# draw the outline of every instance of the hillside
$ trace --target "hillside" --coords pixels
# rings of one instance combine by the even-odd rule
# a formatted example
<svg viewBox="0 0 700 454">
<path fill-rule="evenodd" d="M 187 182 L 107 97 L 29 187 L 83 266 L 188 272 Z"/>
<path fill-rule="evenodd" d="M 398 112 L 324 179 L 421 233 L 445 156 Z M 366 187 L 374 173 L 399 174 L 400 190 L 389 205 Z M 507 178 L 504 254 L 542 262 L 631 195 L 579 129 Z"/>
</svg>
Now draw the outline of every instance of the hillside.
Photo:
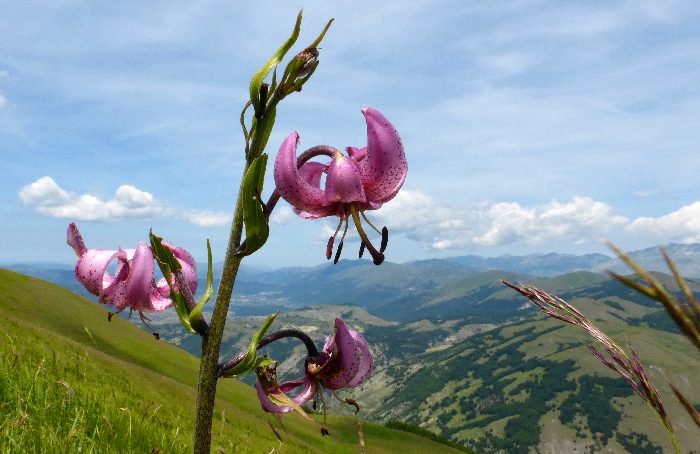
<svg viewBox="0 0 700 454">
<path fill-rule="evenodd" d="M 658 304 L 626 288 L 605 274 L 581 270 L 554 276 L 541 277 L 495 270 L 477 271 L 439 260 L 402 265 L 388 264 L 378 269 L 360 261 L 342 261 L 336 266 L 265 272 L 250 271 L 244 275 L 250 292 L 253 282 L 276 291 L 236 294 L 222 345 L 222 356 L 231 356 L 243 348 L 264 317 L 278 307 L 284 307 L 275 328 L 296 327 L 307 331 L 318 344 L 323 342 L 336 315 L 363 332 L 371 347 L 376 365 L 374 377 L 351 394 L 362 403 L 364 416 L 383 425 L 397 420 L 419 426 L 483 452 L 526 452 L 537 447 L 543 452 L 596 451 L 606 449 L 612 452 L 664 452 L 669 443 L 654 414 L 630 391 L 626 384 L 594 359 L 584 346 L 590 340 L 577 329 L 546 320 L 519 295 L 502 285 L 500 278 L 533 283 L 570 301 L 614 336 L 625 347 L 635 347 L 663 394 L 684 448 L 690 449 L 699 433 L 668 391 L 669 380 L 681 388 L 693 402 L 700 402 L 700 388 L 692 378 L 700 369 L 700 359 Z M 195 354 L 199 352 L 199 339 L 183 332 L 174 313 L 165 313 L 152 323 L 163 338 Z M 267 348 L 268 354 L 281 360 L 279 371 L 289 377 L 297 376 L 305 354 L 299 343 L 282 341 Z M 112 327 L 104 319 L 105 310 L 93 303 L 98 315 L 97 326 Z M 84 344 L 90 340 L 81 324 L 73 326 Z M 357 438 L 348 422 L 348 448 Z M 669 275 L 655 273 L 667 286 L 673 282 Z M 700 295 L 700 284 L 690 279 L 691 289 Z M 250 411 L 255 414 L 257 403 L 253 400 Z M 269 273 L 282 278 L 273 281 Z"/>
<path fill-rule="evenodd" d="M 598 362 L 584 347 L 588 340 L 580 330 L 551 320 L 536 318 L 473 336 L 447 349 L 430 351 L 409 360 L 395 363 L 378 372 L 367 386 L 377 389 L 391 389 L 385 400 L 369 412 L 374 419 L 385 420 L 399 418 L 432 430 L 458 442 L 465 443 L 481 452 L 495 452 L 503 448 L 509 453 L 526 453 L 536 448 L 548 452 L 620 452 L 643 453 L 670 452 L 672 448 L 665 432 L 654 413 L 636 396 L 625 382 Z M 693 402 L 700 402 L 700 389 L 695 378 L 700 368 L 700 359 L 692 345 L 680 336 L 647 328 L 604 323 L 602 327 L 626 346 L 633 346 L 659 387 L 675 427 L 681 445 L 687 452 L 696 447 L 700 433 L 670 392 L 667 382 L 671 382 L 682 388 Z"/>
<path fill-rule="evenodd" d="M 192 427 L 192 413 L 197 362 L 195 357 L 116 317 L 108 323 L 105 309 L 67 290 L 37 279 L 0 269 L 0 323 L 3 327 L 3 341 L 0 345 L 0 444 L 5 452 L 76 452 L 80 450 L 106 452 L 189 452 Z M 331 436 L 321 437 L 319 424 L 309 423 L 296 416 L 285 416 L 283 425 L 261 410 L 254 392 L 249 386 L 233 380 L 220 383 L 213 432 L 213 447 L 221 452 L 294 452 L 327 453 L 357 452 L 357 421 L 351 416 L 330 416 Z M 452 452 L 452 448 L 437 444 L 423 437 L 366 422 L 363 424 L 367 452 L 388 453 Z M 276 427 L 285 444 L 280 442 L 270 428 L 270 424 Z"/>
<path fill-rule="evenodd" d="M 650 410 L 631 391 L 627 384 L 592 357 L 585 346 L 591 340 L 580 330 L 542 317 L 529 303 L 496 280 L 503 272 L 464 273 L 463 277 L 424 294 L 432 296 L 423 300 L 397 302 L 392 309 L 398 319 L 402 313 L 415 313 L 416 304 L 425 309 L 426 318 L 405 323 L 383 319 L 360 307 L 345 305 L 312 306 L 280 314 L 279 327 L 302 327 L 320 343 L 325 337 L 327 324 L 338 314 L 364 333 L 375 356 L 376 374 L 354 394 L 363 396 L 368 416 L 378 422 L 400 420 L 424 427 L 483 452 L 527 452 L 537 446 L 543 452 L 599 451 L 644 453 L 664 452 L 669 448 L 667 436 Z M 661 390 L 683 446 L 689 450 L 700 434 L 669 392 L 668 381 L 682 388 L 693 402 L 700 402 L 700 387 L 693 378 L 700 369 L 700 358 L 684 337 L 679 335 L 663 309 L 651 300 L 644 298 L 603 274 L 581 271 L 554 277 L 534 278 L 530 281 L 569 300 L 625 346 L 636 349 Z M 225 351 L 235 352 L 245 344 L 245 334 L 253 331 L 262 317 L 232 317 L 224 341 Z M 298 375 L 304 348 L 292 342 L 275 344 L 272 357 L 289 357 L 280 368 Z M 658 278 L 672 289 L 670 275 L 657 274 Z M 163 337 L 170 337 L 167 324 L 161 325 Z M 691 288 L 699 294 L 700 286 L 691 280 Z M 196 347 L 183 342 L 185 348 Z"/>
</svg>

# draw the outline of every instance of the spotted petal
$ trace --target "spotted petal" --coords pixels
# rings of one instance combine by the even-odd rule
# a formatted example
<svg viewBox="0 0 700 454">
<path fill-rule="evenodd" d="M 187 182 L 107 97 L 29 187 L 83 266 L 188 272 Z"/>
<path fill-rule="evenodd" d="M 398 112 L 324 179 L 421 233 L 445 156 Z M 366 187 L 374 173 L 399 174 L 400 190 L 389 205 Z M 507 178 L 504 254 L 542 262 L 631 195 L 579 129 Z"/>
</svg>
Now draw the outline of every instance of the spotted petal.
<svg viewBox="0 0 700 454">
<path fill-rule="evenodd" d="M 328 364 L 324 367 L 320 374 L 321 381 L 326 388 L 333 390 L 345 388 L 352 382 L 360 369 L 361 358 L 359 350 L 356 346 L 356 342 L 349 330 L 341 319 L 335 318 L 335 335 L 328 338 L 324 347 L 324 351 L 332 356 Z"/>
<path fill-rule="evenodd" d="M 350 335 L 353 337 L 358 354 L 359 352 L 360 360 L 358 370 L 354 378 L 348 382 L 347 387 L 351 388 L 359 385 L 365 381 L 371 376 L 372 370 L 372 357 L 367 343 L 363 336 L 358 332 L 353 330 L 349 330 Z"/>
<path fill-rule="evenodd" d="M 366 156 L 359 161 L 364 189 L 368 202 L 383 203 L 389 201 L 398 193 L 405 180 L 408 168 L 403 146 L 400 138 L 394 126 L 380 113 L 376 110 L 368 107 L 361 110 L 366 119 L 367 129 L 367 145 Z"/>
<path fill-rule="evenodd" d="M 296 149 L 299 138 L 298 133 L 293 132 L 282 144 L 276 157 L 274 169 L 274 178 L 277 190 L 282 198 L 299 211 L 308 213 L 312 216 L 317 217 L 328 216 L 334 214 L 334 210 L 326 204 L 324 193 L 319 187 L 310 183 L 301 176 L 297 167 Z"/>
<path fill-rule="evenodd" d="M 76 279 L 91 293 L 99 296 L 105 285 L 109 285 L 113 281 L 114 277 L 106 271 L 108 264 L 117 256 L 117 251 L 111 250 L 91 249 L 84 252 L 79 258 L 76 264 L 75 271 Z"/>
<path fill-rule="evenodd" d="M 321 178 L 328 166 L 318 162 L 306 162 L 298 169 L 300 177 L 315 187 L 320 188 Z M 294 212 L 301 217 L 307 219 L 313 219 L 321 217 L 305 211 L 301 211 L 293 207 Z"/>
<path fill-rule="evenodd" d="M 127 307 L 140 311 L 142 307 L 147 307 L 153 283 L 153 257 L 150 250 L 145 243 L 140 242 L 135 250 L 120 249 L 117 254 L 117 260 L 119 261 L 118 270 L 113 281 L 109 285 L 105 286 L 100 297 L 102 303 L 111 305 L 119 309 Z"/>
<path fill-rule="evenodd" d="M 76 224 L 73 222 L 69 224 L 67 231 L 67 241 L 68 245 L 72 247 L 78 257 L 84 254 L 87 250 Z"/>
</svg>

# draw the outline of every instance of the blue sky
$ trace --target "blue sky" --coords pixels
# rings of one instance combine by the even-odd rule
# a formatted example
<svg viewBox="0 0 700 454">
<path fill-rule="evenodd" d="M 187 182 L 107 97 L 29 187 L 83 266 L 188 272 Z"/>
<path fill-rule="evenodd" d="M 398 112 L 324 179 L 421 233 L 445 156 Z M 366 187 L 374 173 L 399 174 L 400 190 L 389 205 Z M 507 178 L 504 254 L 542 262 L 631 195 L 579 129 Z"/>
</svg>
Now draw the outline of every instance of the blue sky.
<svg viewBox="0 0 700 454">
<path fill-rule="evenodd" d="M 298 9 L 305 8 L 298 51 L 313 40 L 329 18 L 336 19 L 322 45 L 319 68 L 303 91 L 283 101 L 267 152 L 273 153 L 292 130 L 300 131 L 302 145 L 364 146 L 366 139 L 361 107 L 374 106 L 394 123 L 402 137 L 411 169 L 402 193 L 370 217 L 392 232 L 386 260 L 397 261 L 470 254 L 493 255 L 556 251 L 578 253 L 606 251 L 603 241 L 609 238 L 628 250 L 666 242 L 700 242 L 700 83 L 700 3 L 665 1 L 608 2 L 488 1 L 441 1 L 103 2 L 69 1 L 43 2 L 5 0 L 0 18 L 0 145 L 4 177 L 0 181 L 0 262 L 33 261 L 73 262 L 74 254 L 65 244 L 65 227 L 75 219 L 89 247 L 133 247 L 151 229 L 204 260 L 206 237 L 212 240 L 216 260 L 222 259 L 242 164 L 243 139 L 237 123 L 250 77 L 290 33 Z M 322 263 L 332 220 L 302 221 L 283 203 L 273 216 L 270 242 L 249 262 L 273 267 Z M 353 257 L 357 244 L 344 250 Z"/>
</svg>

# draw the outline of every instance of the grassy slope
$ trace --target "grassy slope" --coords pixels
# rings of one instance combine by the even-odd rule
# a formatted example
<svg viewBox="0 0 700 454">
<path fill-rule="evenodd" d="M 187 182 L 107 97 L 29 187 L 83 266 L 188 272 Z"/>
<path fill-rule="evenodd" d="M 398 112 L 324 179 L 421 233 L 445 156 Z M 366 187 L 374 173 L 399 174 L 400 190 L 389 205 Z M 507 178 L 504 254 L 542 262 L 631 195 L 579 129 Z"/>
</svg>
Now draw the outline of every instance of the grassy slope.
<svg viewBox="0 0 700 454">
<path fill-rule="evenodd" d="M 3 452 L 106 451 L 147 452 L 156 447 L 161 452 L 185 452 L 189 450 L 197 366 L 196 357 L 155 338 L 116 316 L 108 323 L 105 309 L 66 290 L 37 279 L 0 269 L 0 324 L 4 327 L 0 349 L 0 443 Z M 357 423 L 353 417 L 330 416 L 331 437 L 320 437 L 319 423 L 309 423 L 296 416 L 285 417 L 283 427 L 269 415 L 262 413 L 252 389 L 231 379 L 220 383 L 213 432 L 213 446 L 227 452 L 287 452 L 336 453 L 357 451 Z M 453 450 L 418 436 L 365 422 L 364 430 L 367 452 L 400 452 L 404 453 L 449 452 Z M 275 424 L 285 443 L 281 446 L 268 424 Z"/>
</svg>

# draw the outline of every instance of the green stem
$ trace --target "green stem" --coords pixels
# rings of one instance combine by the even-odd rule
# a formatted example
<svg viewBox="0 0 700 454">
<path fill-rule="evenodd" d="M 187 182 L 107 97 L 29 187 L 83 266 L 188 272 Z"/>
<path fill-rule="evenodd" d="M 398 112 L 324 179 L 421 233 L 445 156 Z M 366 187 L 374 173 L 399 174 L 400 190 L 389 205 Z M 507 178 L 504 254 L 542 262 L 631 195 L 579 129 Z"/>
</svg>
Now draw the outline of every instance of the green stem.
<svg viewBox="0 0 700 454">
<path fill-rule="evenodd" d="M 218 360 L 224 328 L 235 281 L 242 258 L 242 256 L 235 254 L 241 241 L 243 226 L 241 188 L 239 188 L 239 194 L 236 206 L 219 286 L 208 333 L 202 337 L 202 350 L 196 400 L 193 452 L 197 454 L 209 454 L 211 447 L 211 431 L 216 393 Z"/>
<path fill-rule="evenodd" d="M 662 415 L 661 419 L 670 437 L 675 450 L 676 454 L 680 454 L 681 451 L 674 431 L 672 425 L 671 427 L 670 419 L 669 421 L 667 416 L 665 419 Z"/>
<path fill-rule="evenodd" d="M 241 244 L 243 229 L 242 191 L 243 181 L 242 176 L 240 185 L 228 244 L 219 286 L 208 333 L 202 337 L 202 349 L 196 401 L 193 452 L 197 454 L 209 454 L 211 446 L 211 431 L 215 401 L 218 370 L 218 363 L 222 339 L 230 302 L 238 270 L 243 257 L 237 253 Z M 247 160 L 243 173 L 244 176 L 252 161 L 252 157 L 257 156 L 262 152 L 264 138 L 262 133 L 258 132 L 252 140 L 250 153 L 251 159 Z M 268 118 L 263 117 L 257 126 L 262 130 Z"/>
</svg>

